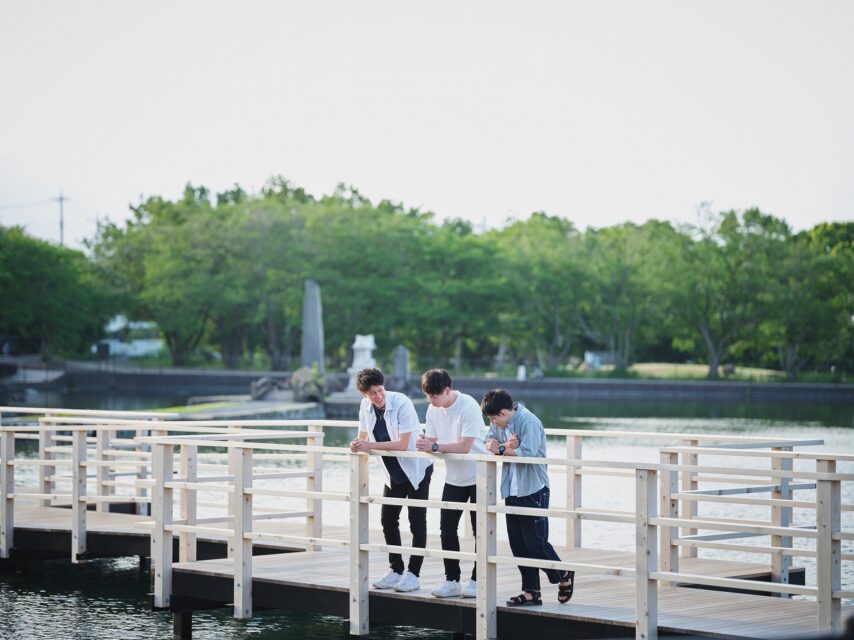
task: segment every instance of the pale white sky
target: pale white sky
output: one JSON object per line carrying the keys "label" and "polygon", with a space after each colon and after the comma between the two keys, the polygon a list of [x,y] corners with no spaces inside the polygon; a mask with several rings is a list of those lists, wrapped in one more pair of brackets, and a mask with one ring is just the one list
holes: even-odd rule
{"label": "pale white sky", "polygon": [[375,202],[383,197],[490,226],[540,209],[569,218],[582,228],[655,218],[693,222],[698,202],[710,200],[716,209],[759,207],[801,229],[822,221],[854,221],[854,2],[786,0],[482,2],[226,1],[185,2],[0,0],[0,225],[24,224],[33,235],[58,241],[58,204],[46,202],[62,188],[72,199],[66,205],[66,244],[93,236],[96,216],[122,220],[141,194],[177,197],[188,180],[219,192],[236,182],[254,191],[272,174],[281,174],[317,195],[330,192],[340,180],[354,185]]}

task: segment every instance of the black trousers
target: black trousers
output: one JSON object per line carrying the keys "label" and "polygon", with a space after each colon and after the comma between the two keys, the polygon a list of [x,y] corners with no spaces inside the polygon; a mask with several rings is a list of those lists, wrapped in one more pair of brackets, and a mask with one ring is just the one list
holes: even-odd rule
{"label": "black trousers", "polygon": [[[417,489],[413,489],[412,485],[408,482],[400,484],[392,482],[384,487],[383,497],[428,499],[430,481],[433,473],[432,463],[427,469],[424,477]],[[386,545],[401,546],[401,536],[399,522],[402,506],[396,505],[381,505],[381,521]],[[426,508],[409,506],[407,510],[413,547],[425,548],[427,539]],[[404,563],[400,553],[389,553],[390,568],[397,573],[404,573]],[[409,560],[408,571],[419,577],[424,557],[412,555]]]}
{"label": "black trousers", "polygon": [[[458,533],[458,528],[463,512],[458,510],[450,509],[441,509],[440,520],[441,545],[443,550],[460,551],[460,543]],[[476,503],[476,485],[458,486],[446,483],[443,489],[442,500],[447,502]],[[461,572],[459,560],[446,558],[444,564],[446,579],[452,581],[460,581]],[[472,527],[476,540],[476,512],[470,512]],[[471,579],[476,581],[476,565],[472,568]]]}
{"label": "black trousers", "polygon": [[[506,522],[509,541],[513,555],[517,557],[561,561],[548,539],[549,527],[547,516],[527,516],[506,514]],[[505,505],[547,509],[549,505],[550,491],[548,487],[544,487],[539,491],[529,495],[520,497],[510,496],[505,499]],[[519,566],[523,591],[540,591],[539,568]],[[566,578],[566,571],[553,569],[543,569],[551,584],[555,584]]]}

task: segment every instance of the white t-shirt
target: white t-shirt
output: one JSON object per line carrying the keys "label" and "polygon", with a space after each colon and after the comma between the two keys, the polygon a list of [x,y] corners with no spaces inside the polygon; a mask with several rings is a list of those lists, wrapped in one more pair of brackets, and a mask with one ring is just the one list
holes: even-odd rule
{"label": "white t-shirt", "polygon": [[[486,450],[483,440],[487,431],[480,406],[474,398],[469,395],[457,392],[457,398],[448,408],[428,407],[426,414],[426,424],[425,433],[427,437],[436,438],[437,443],[442,444],[456,443],[465,437],[475,438],[470,453],[475,454],[485,454]],[[468,486],[476,484],[476,461],[468,461],[447,459],[446,464],[446,483],[456,486]]]}

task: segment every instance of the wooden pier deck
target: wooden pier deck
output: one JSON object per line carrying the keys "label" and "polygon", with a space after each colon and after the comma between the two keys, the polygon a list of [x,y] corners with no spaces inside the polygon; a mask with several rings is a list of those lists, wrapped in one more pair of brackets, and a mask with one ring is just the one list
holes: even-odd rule
{"label": "wooden pier deck", "polygon": [[[659,633],[719,638],[815,638],[817,621],[815,604],[810,602],[685,587],[660,587],[659,592]],[[635,586],[633,578],[577,574],[575,595],[565,606],[556,602],[556,587],[543,582],[543,606],[518,609],[498,605],[498,616],[502,637],[575,638],[635,636]],[[269,555],[253,559],[252,597],[258,607],[297,611],[310,611],[347,617],[349,602],[348,552],[338,550]],[[422,566],[420,591],[404,593],[371,588],[369,605],[372,624],[410,625],[470,634],[475,632],[475,599],[434,598],[429,591],[444,579],[442,562],[427,558]],[[222,604],[231,603],[234,566],[232,558],[173,564],[173,598],[200,598]],[[767,566],[691,558],[684,561],[685,571],[731,577],[768,577]],[[632,554],[591,549],[559,549],[562,560],[619,565],[628,563]],[[519,572],[511,567],[501,567],[498,572],[499,602],[519,592]],[[383,576],[389,567],[381,554],[371,554],[370,571],[373,580]],[[469,564],[463,563],[464,578]]]}
{"label": "wooden pier deck", "polygon": [[[659,633],[720,638],[780,638],[815,637],[816,613],[815,603],[704,589],[668,586],[659,588]],[[348,617],[349,602],[349,552],[336,549],[306,552],[298,545],[273,541],[254,546],[252,585],[253,599],[259,609],[310,612]],[[578,573],[576,591],[570,603],[562,605],[556,602],[556,588],[543,580],[543,606],[519,610],[499,605],[499,623],[507,637],[535,631],[539,638],[626,637],[635,634],[635,582],[633,578]],[[441,559],[426,558],[423,566],[420,591],[408,593],[371,589],[369,606],[372,623],[408,625],[474,634],[476,600],[457,598],[442,599],[431,596],[429,591],[444,579]],[[173,563],[172,610],[228,605],[233,601],[234,560],[226,557],[226,538],[207,534],[197,539],[200,561]],[[94,511],[87,514],[88,553],[93,556],[150,555],[150,516]],[[15,536],[20,554],[40,556],[51,550],[66,558],[72,523],[68,508],[18,505]],[[766,581],[771,576],[768,564],[684,557],[681,569],[688,574]],[[634,553],[600,549],[556,547],[563,561],[619,567],[632,564]],[[503,566],[498,571],[499,604],[519,591],[519,574],[515,568]],[[257,524],[257,530],[293,535],[302,534],[303,524],[264,522]],[[388,570],[385,554],[370,554],[370,580],[378,579]],[[332,539],[346,539],[348,529],[327,525],[325,535]],[[803,570],[793,569],[791,583],[803,584]],[[383,543],[381,530],[370,530],[371,543]],[[428,548],[440,549],[439,536],[428,537]],[[499,542],[498,551],[502,555],[511,555],[507,542]],[[462,561],[463,579],[467,579],[472,563]],[[462,551],[474,551],[472,540],[464,541]]]}

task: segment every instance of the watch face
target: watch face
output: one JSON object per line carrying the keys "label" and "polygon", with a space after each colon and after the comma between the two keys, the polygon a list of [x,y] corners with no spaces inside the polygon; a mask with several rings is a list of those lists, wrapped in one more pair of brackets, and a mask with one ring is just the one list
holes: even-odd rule
{"label": "watch face", "polygon": [[432,450],[433,452],[437,452],[439,448],[439,447],[438,443],[434,443],[432,446]]}

